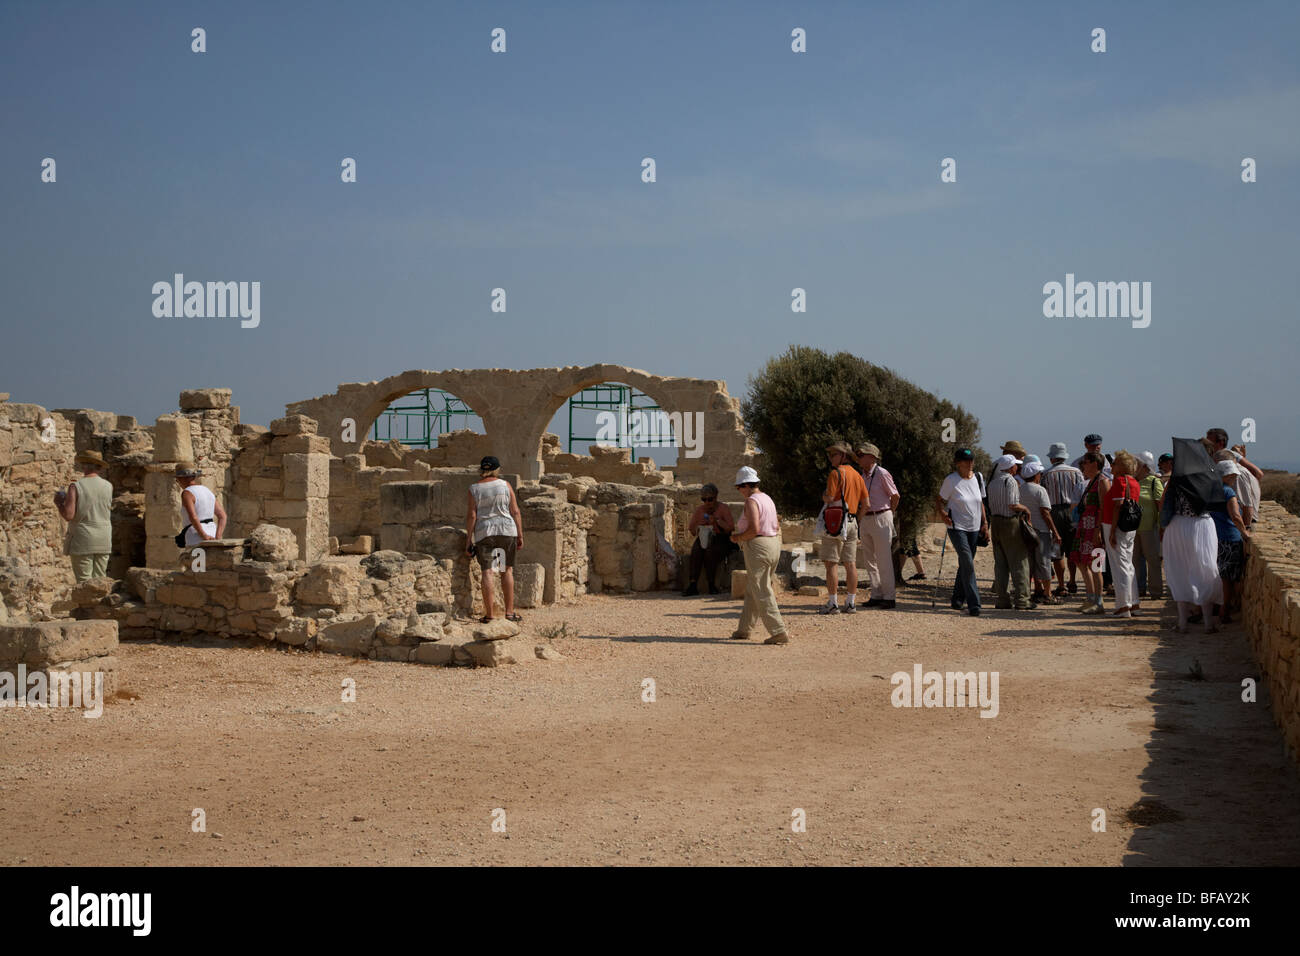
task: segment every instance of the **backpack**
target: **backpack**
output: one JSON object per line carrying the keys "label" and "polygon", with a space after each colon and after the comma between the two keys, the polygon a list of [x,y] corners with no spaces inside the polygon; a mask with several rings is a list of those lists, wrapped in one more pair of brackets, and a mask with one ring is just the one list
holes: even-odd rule
{"label": "backpack", "polygon": [[847,516],[847,507],[844,495],[844,479],[841,471],[838,467],[836,471],[841,487],[841,496],[839,504],[832,503],[823,506],[822,519],[827,535],[833,537],[839,537],[843,531]]}
{"label": "backpack", "polygon": [[1142,521],[1142,508],[1136,499],[1128,497],[1128,484],[1126,480],[1123,487],[1124,496],[1117,509],[1116,518],[1116,526],[1119,531],[1124,532],[1136,531]]}

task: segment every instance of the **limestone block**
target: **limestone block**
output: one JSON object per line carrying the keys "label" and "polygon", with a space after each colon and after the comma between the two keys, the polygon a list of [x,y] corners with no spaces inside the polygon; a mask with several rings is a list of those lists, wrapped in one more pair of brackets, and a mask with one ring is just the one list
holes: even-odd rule
{"label": "limestone block", "polygon": [[129,568],[126,574],[126,580],[129,592],[140,600],[148,602],[153,600],[153,591],[169,577],[172,572],[167,570],[147,567]]}
{"label": "limestone block", "polygon": [[363,656],[368,654],[380,619],[374,614],[369,614],[356,620],[333,622],[320,629],[317,636],[317,648],[322,651]]}
{"label": "limestone block", "polygon": [[256,561],[286,563],[299,557],[299,543],[293,532],[287,528],[269,524],[263,524],[257,526],[248,536],[251,558]]}
{"label": "limestone block", "polygon": [[494,667],[517,663],[511,648],[506,641],[498,640],[492,640],[488,641],[476,640],[460,646],[470,655],[477,666]]}
{"label": "limestone block", "polygon": [[305,519],[308,515],[308,502],[304,500],[294,500],[275,498],[267,498],[262,503],[262,513],[268,520],[293,519]]}
{"label": "limestone block", "polygon": [[114,579],[107,577],[90,579],[74,586],[71,592],[70,599],[75,606],[83,607],[96,604],[113,592],[116,583]]}
{"label": "limestone block", "polygon": [[299,434],[313,435],[317,433],[318,423],[313,419],[304,415],[296,414],[272,420],[268,429],[274,436],[283,436]]}
{"label": "limestone block", "polygon": [[153,457],[155,462],[194,462],[194,454],[191,436],[191,424],[189,419],[179,416],[164,416],[157,419],[154,431]]}
{"label": "limestone block", "polygon": [[[351,542],[339,546],[339,553],[346,554],[353,554],[368,555],[372,553],[374,549],[374,540],[372,536],[368,535],[359,535]],[[425,550],[418,547],[416,550]]]}
{"label": "limestone block", "polygon": [[546,571],[543,565],[535,563],[525,563],[514,566],[515,605],[522,608],[538,607],[542,604],[545,591]]}
{"label": "limestone block", "polygon": [[329,455],[331,450],[331,443],[328,437],[317,435],[298,434],[273,438],[270,444],[269,449],[272,454],[314,454]]}
{"label": "limestone block", "polygon": [[279,478],[261,477],[254,477],[249,482],[249,493],[258,497],[281,496],[282,490],[282,482]]}
{"label": "limestone block", "polygon": [[310,507],[308,515],[305,519],[290,518],[282,520],[283,525],[294,533],[299,543],[297,558],[312,564],[326,556],[328,549],[329,527],[328,516],[313,514]]}
{"label": "limestone block", "polygon": [[306,618],[292,618],[275,632],[275,640],[293,646],[304,646],[311,638],[316,636],[318,629],[318,624],[314,619]]}
{"label": "limestone block", "polygon": [[374,553],[360,560],[360,566],[368,577],[386,581],[398,576],[404,572],[407,561],[405,554],[392,550],[385,549]]}
{"label": "limestone block", "polygon": [[356,582],[361,573],[359,569],[343,564],[319,564],[309,569],[296,585],[295,596],[297,601],[305,604],[330,605],[346,609],[354,606],[356,599]]}
{"label": "limestone block", "polygon": [[474,640],[480,642],[489,642],[506,640],[519,634],[521,630],[517,623],[508,621],[503,618],[496,618],[487,624],[477,623],[468,629]]}
{"label": "limestone block", "polygon": [[279,602],[277,594],[273,592],[254,592],[238,594],[237,605],[240,610],[252,611],[274,608]]}
{"label": "limestone block", "polygon": [[731,595],[733,599],[743,599],[747,583],[747,571],[743,570],[733,570],[731,574]]}
{"label": "limestone block", "polygon": [[414,660],[419,663],[437,666],[450,666],[453,662],[455,650],[458,645],[431,643],[421,643],[415,650]]}
{"label": "limestone block", "polygon": [[291,499],[328,498],[330,490],[329,457],[324,455],[286,454],[282,456],[283,464],[284,496]]}
{"label": "limestone block", "polygon": [[534,647],[535,656],[539,659],[553,661],[561,661],[565,658],[552,647],[545,645],[538,645]]}
{"label": "limestone block", "polygon": [[467,538],[463,528],[447,525],[442,525],[435,527],[425,527],[416,529],[409,535],[407,549],[418,552],[429,554],[439,559],[448,558],[459,560],[464,558]]}
{"label": "limestone block", "polygon": [[115,620],[86,620],[82,621],[52,621],[33,624],[0,626],[0,666],[22,663],[29,664],[49,664],[112,655],[118,647],[118,626]]}
{"label": "limestone block", "polygon": [[179,408],[183,411],[196,411],[208,409],[219,409],[229,407],[232,393],[230,388],[198,388],[183,390],[179,395]]}
{"label": "limestone block", "polygon": [[437,481],[393,482],[382,485],[379,493],[381,522],[385,525],[416,525],[428,523],[441,508],[442,483]]}

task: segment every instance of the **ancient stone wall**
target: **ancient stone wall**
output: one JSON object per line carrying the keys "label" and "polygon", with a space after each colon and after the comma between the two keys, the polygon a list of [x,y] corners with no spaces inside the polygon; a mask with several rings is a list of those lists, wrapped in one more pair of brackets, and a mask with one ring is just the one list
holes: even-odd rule
{"label": "ancient stone wall", "polygon": [[72,583],[71,563],[62,550],[67,524],[58,514],[52,495],[78,477],[73,458],[80,451],[97,451],[107,460],[102,475],[113,484],[113,551],[110,557],[110,573],[121,575],[129,565],[144,560],[143,483],[152,443],[151,429],[138,427],[135,418],[86,409],[47,410],[39,405],[0,400],[0,609],[0,619],[45,620],[55,613]]}
{"label": "ancient stone wall", "polygon": [[747,439],[739,412],[739,400],[728,395],[723,381],[665,377],[617,365],[521,370],[494,369],[433,371],[413,370],[375,382],[342,384],[335,393],[289,404],[286,410],[310,416],[320,422],[320,433],[330,439],[336,457],[358,453],[374,420],[397,398],[424,387],[441,388],[466,401],[483,421],[489,447],[502,462],[504,470],[532,480],[544,474],[543,438],[553,416],[571,396],[589,386],[610,382],[629,384],[650,396],[665,412],[683,423],[689,415],[691,433],[677,436],[680,444],[689,440],[694,449],[681,448],[674,472],[681,481],[713,481],[721,486],[732,482],[738,466],[754,463],[754,449]]}
{"label": "ancient stone wall", "polygon": [[660,487],[674,484],[674,471],[658,469],[653,458],[644,458],[636,462],[632,462],[632,449],[598,445],[589,446],[589,455],[560,452],[557,445],[543,444],[543,457],[546,474],[558,473],[578,477],[590,477],[599,482],[611,482],[646,487]]}
{"label": "ancient stone wall", "polygon": [[1260,518],[1246,547],[1248,555],[1243,598],[1243,617],[1253,649],[1267,683],[1275,721],[1281,729],[1287,750],[1293,759],[1300,763],[1300,517],[1292,515],[1276,502],[1264,501],[1261,505]]}
{"label": "ancient stone wall", "polygon": [[[519,626],[499,619],[485,625],[473,622],[470,615],[454,616],[453,605],[463,604],[472,612],[474,601],[460,602],[457,588],[472,581],[464,554],[458,561],[383,551],[364,557],[332,557],[310,565],[286,558],[294,546],[293,536],[283,529],[260,525],[249,540],[223,539],[202,544],[206,566],[175,571],[133,568],[124,583],[101,577],[78,586],[73,592],[74,616],[86,622],[108,622],[123,639],[256,638],[295,647],[388,660],[444,665],[495,665],[512,662],[518,643],[490,646],[520,634]],[[6,630],[0,626],[0,652]]]}
{"label": "ancient stone wall", "polygon": [[316,434],[316,422],[302,416],[289,416],[273,421],[268,432],[242,435],[231,472],[231,501],[228,512],[230,521],[226,537],[244,537],[260,523],[271,523],[292,531],[298,540],[298,558],[311,563],[328,554],[327,542],[330,535],[330,490],[331,460],[328,441]]}

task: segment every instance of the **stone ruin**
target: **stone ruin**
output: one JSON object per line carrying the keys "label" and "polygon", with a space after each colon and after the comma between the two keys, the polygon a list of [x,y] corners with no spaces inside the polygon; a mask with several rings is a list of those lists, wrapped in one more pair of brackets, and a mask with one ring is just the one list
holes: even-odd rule
{"label": "stone ruin", "polygon": [[[479,626],[483,605],[477,566],[465,555],[465,500],[483,454],[496,454],[519,499],[525,543],[516,563],[516,604],[523,609],[563,601],[585,593],[644,591],[682,586],[691,540],[686,527],[705,479],[729,491],[737,467],[758,462],[739,415],[739,403],[721,381],[664,378],[617,365],[530,370],[411,371],[377,382],[342,385],[334,394],[293,403],[267,427],[242,423],[229,388],[196,388],[181,392],[177,410],[144,427],[131,417],[85,409],[52,409],[0,399],[0,628],[76,620],[112,623],[121,639],[218,637],[264,640],[309,649],[423,663],[496,665],[519,653],[519,628],[502,620]],[[631,384],[674,413],[698,415],[702,455],[681,458],[671,472],[649,460],[632,463],[630,450],[592,445],[589,455],[566,454],[545,427],[569,395],[606,380]],[[115,492],[109,577],[75,586],[61,545],[66,525],[53,507],[52,493],[76,477],[72,458],[83,449],[101,452]],[[483,421],[486,434],[462,431],[441,435],[435,449],[364,440],[375,419],[395,398],[424,387],[444,388],[468,402]],[[195,461],[229,516],[224,539],[200,546],[201,556],[175,547],[181,505],[173,465]],[[738,553],[723,571],[724,589]]]}

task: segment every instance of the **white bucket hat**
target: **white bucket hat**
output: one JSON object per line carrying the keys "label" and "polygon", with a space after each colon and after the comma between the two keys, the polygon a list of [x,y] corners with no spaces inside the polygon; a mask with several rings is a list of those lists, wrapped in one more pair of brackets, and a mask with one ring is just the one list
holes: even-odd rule
{"label": "white bucket hat", "polygon": [[742,466],[737,472],[734,484],[739,485],[750,483],[759,483],[759,478],[755,470],[749,466]]}

